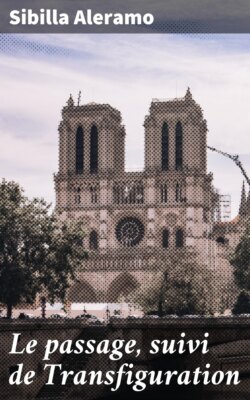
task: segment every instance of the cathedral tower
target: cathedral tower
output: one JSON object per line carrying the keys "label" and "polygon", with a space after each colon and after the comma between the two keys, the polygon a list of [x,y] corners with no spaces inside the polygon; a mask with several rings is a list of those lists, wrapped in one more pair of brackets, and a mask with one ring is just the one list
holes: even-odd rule
{"label": "cathedral tower", "polygon": [[[71,96],[62,112],[62,120],[59,127],[59,173],[55,176],[56,198],[56,208],[62,219],[77,219],[82,221],[86,232],[85,247],[89,254],[85,272],[81,276],[81,286],[79,302],[93,297],[99,301],[116,301],[121,294],[125,295],[147,278],[152,279],[157,271],[166,268],[166,263],[170,262],[170,254],[176,254],[181,257],[185,248],[199,255],[202,264],[208,264],[209,256],[208,238],[212,228],[213,216],[213,192],[211,184],[212,176],[206,172],[206,124],[200,106],[193,100],[189,88],[184,98],[169,100],[153,100],[150,107],[149,114],[145,119],[145,171],[125,172],[124,163],[124,148],[125,130],[122,124],[120,112],[109,105],[92,103],[76,106]],[[72,289],[72,296],[77,290]]]}
{"label": "cathedral tower", "polygon": [[169,217],[165,219],[167,224],[171,214],[175,215],[184,234],[186,245],[196,246],[201,250],[204,245],[204,239],[208,234],[213,217],[212,213],[213,201],[211,182],[212,176],[207,174],[206,168],[207,162],[207,149],[206,145],[207,127],[201,108],[193,99],[189,87],[184,97],[167,100],[154,99],[151,104],[149,112],[145,119],[145,173],[152,178],[152,195],[159,193],[154,199],[162,209],[162,213],[168,213]]}
{"label": "cathedral tower", "polygon": [[71,95],[66,105],[62,111],[62,120],[59,126],[59,172],[56,179],[57,209],[71,211],[84,207],[95,208],[99,205],[106,203],[107,193],[106,182],[107,176],[112,176],[124,172],[124,149],[125,131],[122,124],[120,112],[107,104],[101,104],[91,103],[83,105],[75,105]]}
{"label": "cathedral tower", "polygon": [[201,107],[193,100],[189,87],[184,98],[178,98],[170,100],[160,100],[156,99],[152,101],[149,114],[145,119],[145,167],[146,171],[162,172],[175,171],[179,172],[206,173],[206,136],[207,132],[206,121],[204,120]]}
{"label": "cathedral tower", "polygon": [[82,175],[106,174],[116,172],[118,173],[124,170],[124,139],[125,137],[124,128],[121,123],[121,117],[120,112],[107,104],[100,104],[92,103],[75,106],[71,95],[66,105],[62,111],[62,120],[59,127],[59,138],[60,144],[59,153],[59,172]]}

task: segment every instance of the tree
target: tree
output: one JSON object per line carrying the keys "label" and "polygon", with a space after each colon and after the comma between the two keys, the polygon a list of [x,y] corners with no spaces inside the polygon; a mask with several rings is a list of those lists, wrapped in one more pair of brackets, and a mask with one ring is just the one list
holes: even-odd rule
{"label": "tree", "polygon": [[236,248],[234,253],[230,261],[230,262],[234,267],[234,273],[235,279],[237,284],[240,289],[245,289],[250,292],[250,228],[249,224],[246,228],[245,232]]}
{"label": "tree", "polygon": [[250,297],[249,293],[245,290],[242,290],[239,295],[232,311],[234,312],[232,313],[236,315],[239,314],[250,314]]}
{"label": "tree", "polygon": [[13,307],[21,302],[32,304],[39,293],[46,292],[49,300],[53,303],[56,299],[64,302],[70,281],[75,278],[76,271],[82,267],[82,262],[88,256],[83,247],[83,241],[84,233],[81,223],[60,222],[56,215],[50,211],[51,206],[42,199],[36,199],[30,200],[25,196],[23,191],[17,183],[3,180],[0,185],[0,302],[7,306],[7,316],[11,317]]}
{"label": "tree", "polygon": [[160,316],[166,314],[175,314],[179,315],[190,314],[211,314],[220,311],[221,303],[221,294],[224,290],[221,280],[215,279],[219,277],[213,272],[207,269],[207,267],[198,263],[195,256],[189,250],[184,249],[175,253],[168,253],[168,258],[164,260],[160,271],[156,272],[153,277],[147,279],[136,291],[131,294],[131,300],[140,306],[145,312],[156,311]]}

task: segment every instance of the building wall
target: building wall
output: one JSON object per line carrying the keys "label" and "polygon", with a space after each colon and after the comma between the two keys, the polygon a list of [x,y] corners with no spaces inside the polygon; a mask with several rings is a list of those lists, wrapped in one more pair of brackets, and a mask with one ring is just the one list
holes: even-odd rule
{"label": "building wall", "polygon": [[[81,277],[82,282],[89,283],[94,290],[99,301],[109,299],[109,287],[123,273],[127,284],[130,276],[131,285],[142,283],[147,274],[154,274],[155,259],[162,270],[167,259],[169,251],[175,251],[177,230],[182,229],[184,236],[184,246],[195,255],[200,263],[209,268],[214,268],[216,263],[215,248],[210,238],[213,227],[214,193],[212,185],[212,175],[206,172],[206,142],[207,128],[200,106],[193,100],[189,88],[184,98],[152,102],[144,123],[145,131],[145,167],[143,172],[124,172],[125,130],[122,124],[120,112],[108,105],[91,103],[81,106],[75,106],[71,97],[62,112],[62,120],[59,127],[59,173],[55,175],[56,209],[62,220],[73,219],[81,220],[86,228],[85,248],[89,251],[90,259],[85,263],[86,270]],[[128,246],[118,240],[117,232],[119,222],[125,218],[136,218],[143,224],[144,232],[142,239],[136,246]],[[90,173],[90,141],[91,129],[94,124],[98,130],[98,172]],[[84,133],[84,167],[81,173],[76,173],[76,130],[81,125]],[[181,123],[183,134],[182,167],[176,168],[176,142],[175,131],[177,123]],[[162,171],[162,125],[168,123],[168,168]],[[98,235],[98,249],[91,250],[89,240],[90,234],[94,229]],[[165,250],[162,246],[162,236],[164,228],[169,231],[169,245]]]}

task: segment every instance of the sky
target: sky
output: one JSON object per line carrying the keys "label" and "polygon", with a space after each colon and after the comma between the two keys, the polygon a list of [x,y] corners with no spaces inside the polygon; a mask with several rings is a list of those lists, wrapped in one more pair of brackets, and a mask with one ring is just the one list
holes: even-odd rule
{"label": "sky", "polygon": [[[230,153],[239,155],[246,169],[250,173],[250,35],[172,35],[168,34],[128,35],[75,35],[0,35],[0,76],[1,90],[0,113],[0,177],[19,182],[29,197],[43,197],[49,202],[54,202],[54,192],[53,175],[58,169],[58,135],[57,130],[61,117],[61,110],[71,93],[76,101],[79,90],[82,90],[82,104],[93,101],[99,103],[108,103],[121,112],[126,129],[126,169],[143,168],[144,146],[144,133],[143,122],[153,98],[165,99],[184,96],[188,86],[190,87],[193,97],[202,107],[208,126],[208,144]],[[237,214],[243,177],[233,162],[221,156],[208,152],[208,172],[212,171],[214,178],[214,186],[223,194],[230,194],[232,201],[232,218]]]}

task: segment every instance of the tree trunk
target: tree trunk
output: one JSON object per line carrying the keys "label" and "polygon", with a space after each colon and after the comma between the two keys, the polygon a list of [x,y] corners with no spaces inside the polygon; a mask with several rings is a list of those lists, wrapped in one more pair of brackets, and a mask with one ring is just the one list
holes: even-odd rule
{"label": "tree trunk", "polygon": [[11,319],[12,315],[12,304],[7,304],[7,318]]}
{"label": "tree trunk", "polygon": [[163,315],[163,304],[162,295],[160,301],[159,299],[158,308],[158,313],[159,317],[162,317]]}

